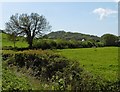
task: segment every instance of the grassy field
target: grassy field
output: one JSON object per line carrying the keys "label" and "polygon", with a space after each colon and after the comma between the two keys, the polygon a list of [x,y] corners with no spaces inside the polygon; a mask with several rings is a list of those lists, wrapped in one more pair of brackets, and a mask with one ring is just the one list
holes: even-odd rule
{"label": "grassy field", "polygon": [[[6,46],[10,46],[14,47],[14,43],[10,41],[9,40],[7,36],[7,34],[1,33],[0,34],[2,37],[2,47]],[[28,45],[26,41],[24,41],[26,40],[22,38],[18,38],[19,41],[16,42],[15,46],[19,48],[26,47],[28,47]]]}
{"label": "grassy field", "polygon": [[84,67],[84,69],[92,73],[97,76],[99,75],[103,79],[108,81],[112,81],[112,82],[117,80],[118,74],[118,48],[116,47],[106,47],[102,48],[87,48],[73,49],[69,49],[57,50],[60,54],[70,59],[79,61],[82,67]]}

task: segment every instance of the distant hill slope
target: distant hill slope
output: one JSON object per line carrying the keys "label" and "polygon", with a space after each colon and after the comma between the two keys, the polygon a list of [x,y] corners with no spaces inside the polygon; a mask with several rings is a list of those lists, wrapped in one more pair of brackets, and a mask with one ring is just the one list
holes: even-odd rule
{"label": "distant hill slope", "polygon": [[94,39],[95,41],[99,41],[100,39],[100,37],[92,35],[85,34],[79,33],[68,32],[62,31],[58,31],[56,32],[52,32],[46,35],[44,35],[51,39],[62,39],[69,40],[73,39],[76,40],[80,40],[84,39],[87,40]]}

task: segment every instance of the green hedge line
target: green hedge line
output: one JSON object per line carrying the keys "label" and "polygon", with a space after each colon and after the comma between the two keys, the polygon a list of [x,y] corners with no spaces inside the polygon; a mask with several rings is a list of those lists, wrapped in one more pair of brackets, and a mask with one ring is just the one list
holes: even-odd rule
{"label": "green hedge line", "polygon": [[44,39],[37,39],[39,40],[35,40],[33,44],[33,48],[49,49],[57,49],[72,48],[83,48],[98,47],[103,47],[104,45],[104,44],[100,42],[86,41],[82,41],[68,40],[56,39],[58,40]]}

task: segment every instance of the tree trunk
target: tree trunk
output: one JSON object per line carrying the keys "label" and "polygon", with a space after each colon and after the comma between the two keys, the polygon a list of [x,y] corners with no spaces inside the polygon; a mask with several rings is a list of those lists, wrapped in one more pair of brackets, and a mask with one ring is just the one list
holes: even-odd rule
{"label": "tree trunk", "polygon": [[29,48],[31,49],[32,48],[32,44],[33,40],[31,37],[26,38],[28,39]]}
{"label": "tree trunk", "polygon": [[29,48],[32,49],[32,43],[29,43]]}
{"label": "tree trunk", "polygon": [[31,50],[32,46],[32,40],[30,40],[29,43],[29,47]]}

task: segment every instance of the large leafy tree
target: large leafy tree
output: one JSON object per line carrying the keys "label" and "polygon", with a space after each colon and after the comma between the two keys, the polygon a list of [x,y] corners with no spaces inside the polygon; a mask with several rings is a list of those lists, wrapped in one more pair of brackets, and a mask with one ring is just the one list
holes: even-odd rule
{"label": "large leafy tree", "polygon": [[30,15],[26,14],[16,14],[11,16],[9,22],[6,23],[6,29],[5,31],[11,34],[16,33],[18,34],[16,35],[23,35],[25,36],[27,41],[29,45],[29,48],[33,48],[32,47],[33,40],[35,37],[42,36],[43,33],[50,30],[51,26],[50,27],[49,22],[47,22],[46,18],[42,15],[40,15],[36,13],[31,13]]}
{"label": "large leafy tree", "polygon": [[103,34],[105,35],[101,36],[101,41],[105,44],[103,45],[109,46],[113,46],[117,45],[118,39],[119,41],[118,37],[112,34]]}

